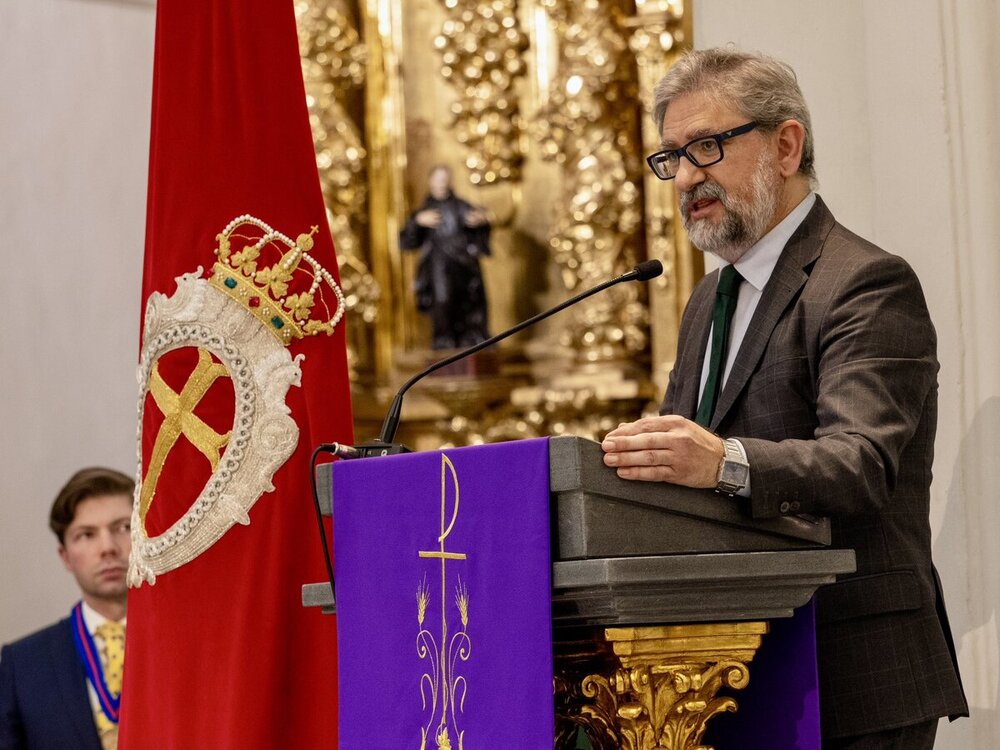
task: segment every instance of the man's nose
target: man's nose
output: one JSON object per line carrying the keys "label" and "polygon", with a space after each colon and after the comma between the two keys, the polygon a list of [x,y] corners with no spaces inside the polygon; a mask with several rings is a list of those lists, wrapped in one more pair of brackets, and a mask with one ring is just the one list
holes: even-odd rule
{"label": "man's nose", "polygon": [[110,529],[104,529],[99,534],[100,550],[102,555],[109,556],[114,555],[121,556],[123,548],[117,535]]}
{"label": "man's nose", "polygon": [[681,192],[685,192],[705,181],[705,175],[704,168],[696,166],[688,157],[682,156],[679,161],[677,173],[674,180],[677,190]]}

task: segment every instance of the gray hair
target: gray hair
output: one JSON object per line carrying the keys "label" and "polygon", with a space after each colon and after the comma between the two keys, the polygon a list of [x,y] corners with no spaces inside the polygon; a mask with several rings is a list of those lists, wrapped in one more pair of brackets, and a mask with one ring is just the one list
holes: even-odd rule
{"label": "gray hair", "polygon": [[681,57],[654,88],[653,117],[659,134],[662,130],[667,107],[674,98],[688,93],[703,92],[725,104],[734,106],[749,119],[758,123],[762,130],[772,130],[785,120],[797,120],[802,126],[805,133],[802,156],[798,171],[809,179],[811,185],[815,185],[814,144],[809,111],[793,70],[787,63],[758,53],[749,53],[730,48],[714,48],[689,52]]}

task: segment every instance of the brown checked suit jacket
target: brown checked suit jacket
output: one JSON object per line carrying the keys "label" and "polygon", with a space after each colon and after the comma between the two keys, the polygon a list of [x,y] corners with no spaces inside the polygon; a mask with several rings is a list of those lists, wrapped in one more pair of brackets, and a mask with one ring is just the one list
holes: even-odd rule
{"label": "brown checked suit jacket", "polygon": [[[928,513],[937,405],[936,336],[919,282],[907,263],[844,229],[820,199],[786,245],[761,298],[719,400],[710,429],[723,436],[739,438],[749,457],[751,489],[748,510],[756,519],[801,513],[831,517],[833,546],[856,550],[858,573],[820,590],[817,596],[817,631],[823,734],[829,737],[849,736],[900,727],[946,715],[968,715],[940,589],[932,563]],[[707,275],[694,289],[681,325],[678,354],[661,412],[694,418],[718,272]]]}

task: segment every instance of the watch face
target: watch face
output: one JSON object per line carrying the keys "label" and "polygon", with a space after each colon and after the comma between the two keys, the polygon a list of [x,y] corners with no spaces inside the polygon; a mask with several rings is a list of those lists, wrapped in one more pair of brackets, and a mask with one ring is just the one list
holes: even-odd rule
{"label": "watch face", "polygon": [[719,484],[732,485],[739,489],[746,485],[748,470],[748,466],[727,460],[724,462],[722,474]]}

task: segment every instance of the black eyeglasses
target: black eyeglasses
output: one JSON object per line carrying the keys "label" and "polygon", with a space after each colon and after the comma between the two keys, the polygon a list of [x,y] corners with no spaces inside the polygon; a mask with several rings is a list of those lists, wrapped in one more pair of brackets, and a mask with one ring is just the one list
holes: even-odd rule
{"label": "black eyeglasses", "polygon": [[707,167],[720,162],[724,157],[722,143],[727,140],[749,132],[758,127],[758,122],[751,122],[718,134],[700,137],[679,148],[661,151],[648,156],[646,160],[656,177],[662,180],[674,179],[679,170],[681,156],[685,157],[697,167]]}

